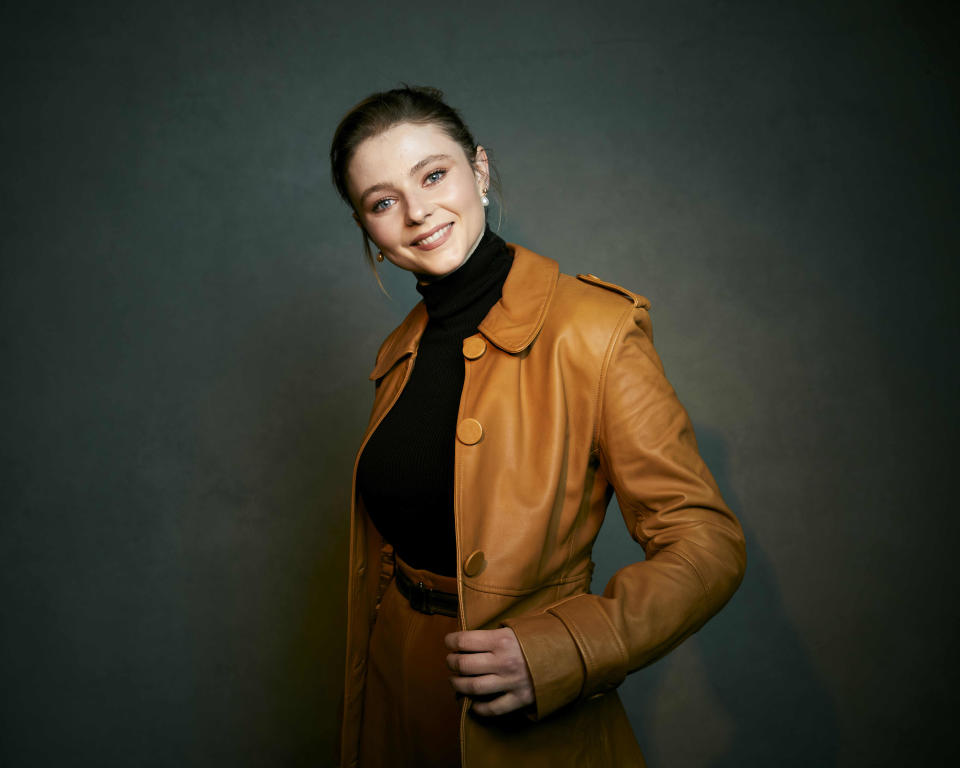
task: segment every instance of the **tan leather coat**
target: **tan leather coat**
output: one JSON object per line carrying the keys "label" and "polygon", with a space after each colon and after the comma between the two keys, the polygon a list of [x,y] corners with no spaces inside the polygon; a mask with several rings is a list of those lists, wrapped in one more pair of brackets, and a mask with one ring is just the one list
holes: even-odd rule
{"label": "tan leather coat", "polygon": [[[742,531],[698,453],[691,422],[664,375],[653,345],[646,298],[588,275],[560,275],[557,262],[510,243],[515,258],[498,301],[463,347],[465,372],[457,428],[454,501],[461,629],[490,629],[509,625],[516,633],[533,677],[536,710],[489,718],[474,714],[465,698],[460,720],[463,768],[643,766],[643,759],[615,689],[627,674],[658,659],[703,625],[730,597],[741,581],[746,561]],[[368,643],[381,595],[393,572],[392,549],[374,528],[357,495],[355,464],[350,534],[347,641],[340,766],[356,767]],[[418,342],[428,320],[422,301],[383,343],[370,378],[377,382],[372,415],[359,451],[400,394],[416,361]],[[628,530],[646,557],[617,571],[601,594],[590,594],[592,547],[614,491]]]}

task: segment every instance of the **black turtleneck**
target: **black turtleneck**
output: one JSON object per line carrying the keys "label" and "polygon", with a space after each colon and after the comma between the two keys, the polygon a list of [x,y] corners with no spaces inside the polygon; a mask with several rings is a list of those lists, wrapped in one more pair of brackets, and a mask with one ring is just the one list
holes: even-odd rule
{"label": "black turtleneck", "polygon": [[499,298],[513,258],[504,241],[487,227],[473,254],[456,271],[416,288],[423,297],[429,319],[420,341],[412,373],[400,397],[368,441],[358,465],[358,488],[375,526],[403,560],[414,567],[453,577],[457,568],[453,501],[455,428],[464,378],[463,339],[476,333],[479,324]]}

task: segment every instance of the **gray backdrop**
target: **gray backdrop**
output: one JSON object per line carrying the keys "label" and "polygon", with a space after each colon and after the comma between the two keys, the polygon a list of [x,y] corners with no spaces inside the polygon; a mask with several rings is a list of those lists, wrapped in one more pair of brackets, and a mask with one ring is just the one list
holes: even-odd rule
{"label": "gray backdrop", "polygon": [[[359,234],[330,185],[326,156],[333,128],[344,111],[366,93],[405,81],[442,87],[496,159],[507,194],[503,237],[557,259],[565,272],[590,271],[650,296],[657,346],[696,427],[702,450],[749,536],[746,582],[724,612],[671,656],[629,677],[620,690],[651,768],[929,764],[945,745],[956,705],[956,515],[953,506],[957,328],[958,74],[951,57],[958,30],[949,2],[573,2],[365,4],[176,1],[159,3],[26,4],[3,11],[2,444],[2,609],[0,762],[6,766],[329,766],[341,678],[350,469],[373,392],[366,378],[379,342],[417,299],[410,275],[382,268],[392,301],[383,297],[361,259]],[[595,590],[638,552],[613,505],[597,548]]]}

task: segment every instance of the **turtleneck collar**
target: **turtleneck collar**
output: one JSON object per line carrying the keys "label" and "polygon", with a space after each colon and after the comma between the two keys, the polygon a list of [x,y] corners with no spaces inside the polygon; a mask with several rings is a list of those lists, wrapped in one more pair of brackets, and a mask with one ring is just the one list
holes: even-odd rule
{"label": "turtleneck collar", "polygon": [[[489,309],[500,298],[500,291],[512,264],[512,255],[503,240],[487,226],[472,255],[459,267],[452,272],[428,283],[416,285],[416,289],[422,296],[431,322],[446,321],[459,319],[470,320],[472,325],[477,325]],[[473,314],[480,314],[473,322]]]}

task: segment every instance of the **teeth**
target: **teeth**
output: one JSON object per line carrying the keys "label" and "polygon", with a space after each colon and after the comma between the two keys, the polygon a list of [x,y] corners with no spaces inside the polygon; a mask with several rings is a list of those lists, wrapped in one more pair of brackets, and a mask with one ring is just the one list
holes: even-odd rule
{"label": "teeth", "polygon": [[453,224],[448,224],[430,236],[417,241],[417,245],[429,244],[436,241],[442,237],[448,230]]}

